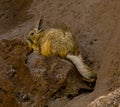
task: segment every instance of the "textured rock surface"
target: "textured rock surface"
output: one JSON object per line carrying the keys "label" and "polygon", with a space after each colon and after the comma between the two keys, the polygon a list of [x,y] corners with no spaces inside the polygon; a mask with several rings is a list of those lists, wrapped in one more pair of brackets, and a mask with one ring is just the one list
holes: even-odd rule
{"label": "textured rock surface", "polygon": [[120,88],[119,88],[114,91],[109,93],[108,95],[104,96],[100,96],[100,97],[96,99],[92,102],[90,104],[89,103],[87,107],[119,107],[120,101]]}
{"label": "textured rock surface", "polygon": [[1,107],[5,107],[9,105],[9,107],[24,106],[28,107],[33,106],[38,107],[36,106],[42,107],[49,101],[50,97],[52,102],[58,98],[65,97],[68,99],[80,94],[83,91],[80,89],[86,89],[91,90],[91,88],[86,85],[81,79],[79,74],[74,67],[70,62],[59,58],[52,57],[46,58],[31,52],[24,41],[20,39],[15,39],[11,40],[0,40],[0,91],[0,98],[1,102],[0,103]]}

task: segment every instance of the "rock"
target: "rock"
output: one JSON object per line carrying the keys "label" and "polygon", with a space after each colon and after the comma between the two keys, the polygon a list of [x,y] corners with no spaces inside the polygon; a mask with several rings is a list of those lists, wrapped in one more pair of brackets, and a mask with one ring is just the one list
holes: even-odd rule
{"label": "rock", "polygon": [[[78,73],[73,65],[73,64],[66,60],[54,57],[45,57],[38,55],[28,48],[26,43],[21,39],[16,39],[8,40],[2,39],[4,40],[0,40],[0,92],[0,97],[1,101],[0,102],[1,106],[5,106],[10,105],[12,107],[20,106],[20,105],[24,107],[36,106],[43,107],[49,103],[49,104],[60,98],[66,97],[68,100],[79,94],[83,93],[83,91],[90,91],[94,90],[84,83],[84,82],[81,78],[80,74]],[[11,103],[11,99],[13,103]]]}
{"label": "rock", "polygon": [[53,102],[57,101],[55,100],[66,96],[68,99],[80,94],[86,91],[92,91],[93,89],[86,85],[83,80],[82,80],[80,75],[76,70],[74,66],[69,61],[62,59],[61,59],[57,57],[45,57],[35,54],[37,53],[32,53],[27,56],[27,59],[26,63],[28,66],[32,75],[33,80],[37,83],[37,87],[36,89],[40,91],[38,92],[37,90],[36,94],[40,93],[38,94],[42,97],[39,99],[43,100],[40,102],[44,102],[45,98],[49,103],[49,105]]}
{"label": "rock", "polygon": [[116,90],[111,92],[107,95],[105,96],[101,96],[98,98],[97,98],[89,104],[88,105],[87,107],[119,107],[120,101],[120,88],[116,89]]}

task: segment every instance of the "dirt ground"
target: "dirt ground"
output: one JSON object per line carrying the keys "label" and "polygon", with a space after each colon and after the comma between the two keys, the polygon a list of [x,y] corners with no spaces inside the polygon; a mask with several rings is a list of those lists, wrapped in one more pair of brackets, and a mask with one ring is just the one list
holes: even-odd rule
{"label": "dirt ground", "polygon": [[[72,33],[75,37],[78,44],[81,49],[81,52],[85,60],[85,63],[92,69],[97,72],[98,77],[97,78],[95,89],[92,93],[86,94],[82,94],[76,97],[69,101],[58,100],[52,103],[47,107],[63,107],[61,106],[70,107],[87,107],[87,103],[88,104],[99,96],[108,94],[110,92],[120,87],[120,31],[120,1],[118,0],[62,0],[18,0],[20,1],[14,0],[1,0],[0,3],[0,40],[6,39],[11,40],[17,38],[24,40],[29,30],[36,26],[37,21],[41,18],[43,18],[43,24],[45,29],[52,27],[64,28],[68,28]],[[6,101],[13,103],[12,100],[13,99],[9,100],[10,95]],[[0,62],[0,66],[2,67],[3,62]],[[1,89],[2,83],[0,83],[0,93]],[[18,107],[17,104],[14,104],[15,107]],[[0,54],[4,50],[0,50]],[[0,59],[1,61],[1,56]],[[1,104],[1,99],[0,102]]]}

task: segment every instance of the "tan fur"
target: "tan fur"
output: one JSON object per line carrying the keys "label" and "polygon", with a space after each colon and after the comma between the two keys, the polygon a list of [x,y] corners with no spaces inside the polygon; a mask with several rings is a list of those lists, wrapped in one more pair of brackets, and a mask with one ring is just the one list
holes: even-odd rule
{"label": "tan fur", "polygon": [[[96,78],[96,73],[93,72],[88,70],[87,68],[88,68],[83,62],[83,60],[76,55],[79,55],[79,49],[76,42],[75,41],[74,37],[72,36],[71,32],[65,30],[52,28],[44,31],[32,31],[29,33],[27,38],[28,46],[38,53],[44,56],[58,56],[62,58],[66,58],[72,61],[73,62],[80,73],[86,80],[90,82],[95,80]],[[76,57],[73,57],[74,56]]]}

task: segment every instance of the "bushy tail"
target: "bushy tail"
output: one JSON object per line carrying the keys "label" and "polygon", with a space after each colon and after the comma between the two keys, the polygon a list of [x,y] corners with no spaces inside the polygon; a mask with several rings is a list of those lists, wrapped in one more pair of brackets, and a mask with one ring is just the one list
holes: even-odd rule
{"label": "bushy tail", "polygon": [[68,59],[73,62],[73,63],[76,67],[79,72],[84,78],[83,79],[88,82],[94,82],[96,80],[97,76],[98,75],[94,72],[89,70],[88,66],[83,62],[83,58],[82,57],[80,54],[77,56],[69,54],[65,57]]}

